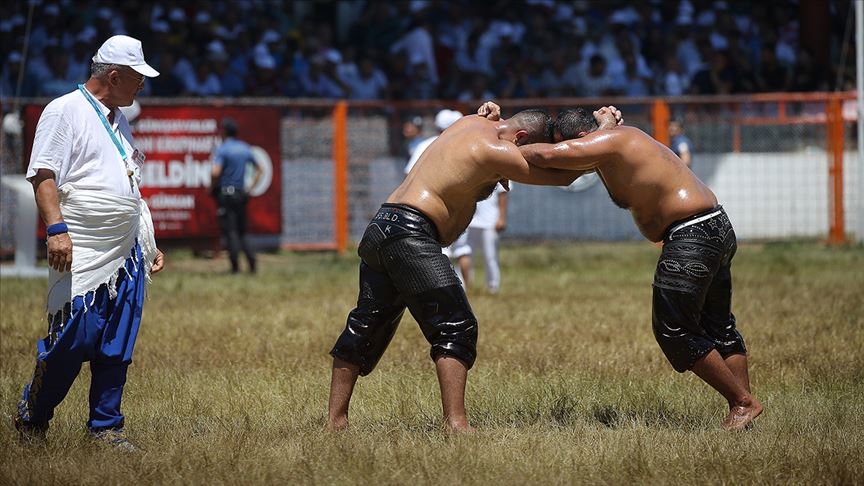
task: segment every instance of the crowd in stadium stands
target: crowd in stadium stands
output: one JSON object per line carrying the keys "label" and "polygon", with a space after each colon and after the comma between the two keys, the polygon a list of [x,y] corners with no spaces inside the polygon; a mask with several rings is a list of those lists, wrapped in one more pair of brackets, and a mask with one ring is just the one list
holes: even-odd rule
{"label": "crowd in stadium stands", "polygon": [[[829,69],[799,43],[798,0],[747,2],[712,0],[574,1],[532,0],[427,0],[330,2],[178,0],[114,2],[30,0],[10,3],[0,13],[1,101],[19,92],[20,96],[53,97],[70,91],[87,77],[90,58],[104,39],[121,32],[142,39],[147,58],[163,75],[147,82],[143,96],[248,96],[371,99],[458,99],[462,100],[615,95],[631,96],[806,91],[845,89],[854,77],[854,54],[843,56],[850,0],[831,0],[831,60]],[[29,37],[25,35],[32,5],[32,22]]]}

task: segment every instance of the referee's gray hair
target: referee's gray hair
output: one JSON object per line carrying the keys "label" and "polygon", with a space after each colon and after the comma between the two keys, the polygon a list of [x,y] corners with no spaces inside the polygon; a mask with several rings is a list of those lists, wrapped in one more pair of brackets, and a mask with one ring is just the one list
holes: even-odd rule
{"label": "referee's gray hair", "polygon": [[98,78],[104,78],[110,71],[115,70],[120,70],[123,66],[117,64],[105,63],[91,62],[91,77]]}

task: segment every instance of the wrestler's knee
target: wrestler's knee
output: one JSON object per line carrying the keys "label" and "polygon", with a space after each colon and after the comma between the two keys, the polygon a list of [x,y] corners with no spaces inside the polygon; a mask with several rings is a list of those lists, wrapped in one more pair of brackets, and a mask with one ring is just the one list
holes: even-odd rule
{"label": "wrestler's knee", "polygon": [[743,338],[741,338],[739,333],[739,339],[734,340],[726,342],[718,343],[716,348],[720,354],[724,359],[729,356],[738,354],[741,355],[747,355],[747,349],[744,342]]}
{"label": "wrestler's knee", "polygon": [[669,333],[661,331],[669,327],[654,325],[654,336],[659,346],[672,367],[679,373],[683,373],[691,369],[696,361],[700,359],[715,348],[714,343],[710,340],[698,335],[685,332],[679,333]]}
{"label": "wrestler's knee", "polygon": [[425,337],[431,346],[430,355],[434,361],[445,354],[462,360],[470,370],[476,358],[476,347],[478,332],[478,324],[460,284],[425,291],[406,300]]}
{"label": "wrestler's knee", "polygon": [[713,340],[719,353],[724,357],[734,354],[746,354],[746,347],[743,337],[737,329],[735,316],[731,312],[727,312],[718,317],[707,314],[703,316],[701,324],[707,336]]}
{"label": "wrestler's knee", "polygon": [[404,310],[389,315],[387,319],[373,319],[372,315],[362,313],[355,310],[349,314],[345,328],[337,340],[329,354],[334,357],[359,366],[359,371],[361,376],[367,375],[373,371],[393,337]]}
{"label": "wrestler's knee", "polygon": [[447,330],[442,331],[441,326],[438,326],[437,339],[429,341],[431,345],[430,356],[434,361],[443,356],[451,356],[457,358],[465,364],[466,368],[470,369],[473,365],[476,359],[477,327],[477,321],[473,320],[446,323]]}

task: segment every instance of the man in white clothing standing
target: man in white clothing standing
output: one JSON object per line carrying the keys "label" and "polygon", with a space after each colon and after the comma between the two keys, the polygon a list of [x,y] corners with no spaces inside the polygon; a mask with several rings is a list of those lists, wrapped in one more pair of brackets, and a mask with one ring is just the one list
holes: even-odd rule
{"label": "man in white clothing standing", "polygon": [[62,402],[84,363],[89,360],[91,375],[88,429],[94,440],[123,451],[136,451],[124,434],[124,417],[120,410],[121,398],[140,323],[146,282],[164,267],[163,254],[156,247],[151,216],[139,189],[144,156],[134,145],[128,120],[119,108],[131,105],[147,79],[160,75],[145,61],[140,40],[116,34],[105,41],[92,59],[90,78],[71,92],[48,103],[39,119],[26,178],[32,183],[39,212],[46,226],[49,273],[47,307],[48,335],[37,343],[36,368],[31,380],[25,387],[14,419],[22,444],[43,443],[54,409]]}
{"label": "man in white clothing standing", "polygon": [[456,259],[462,281],[467,291],[474,276],[474,254],[479,250],[484,259],[486,291],[495,295],[500,290],[501,282],[501,274],[498,256],[498,247],[499,233],[506,229],[507,211],[509,193],[499,183],[490,197],[477,203],[476,210],[471,222],[466,230],[451,247],[452,257]]}

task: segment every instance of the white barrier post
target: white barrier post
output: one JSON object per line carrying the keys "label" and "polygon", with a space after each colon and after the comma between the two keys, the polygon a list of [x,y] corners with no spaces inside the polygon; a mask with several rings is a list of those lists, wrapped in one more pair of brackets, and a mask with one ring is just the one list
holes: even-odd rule
{"label": "white barrier post", "polygon": [[860,189],[857,193],[858,202],[856,210],[857,228],[857,239],[858,243],[864,243],[864,97],[864,51],[864,37],[864,5],[860,1],[855,3],[856,23],[856,62],[857,106],[857,146],[858,152],[857,169],[858,183]]}
{"label": "white barrier post", "polygon": [[30,278],[47,277],[48,273],[47,268],[37,268],[36,263],[36,247],[34,239],[36,234],[38,213],[32,186],[25,178],[24,174],[4,174],[1,183],[16,194],[17,210],[15,217],[15,251],[14,264],[10,266],[0,266],[0,275],[14,277],[25,277]]}

